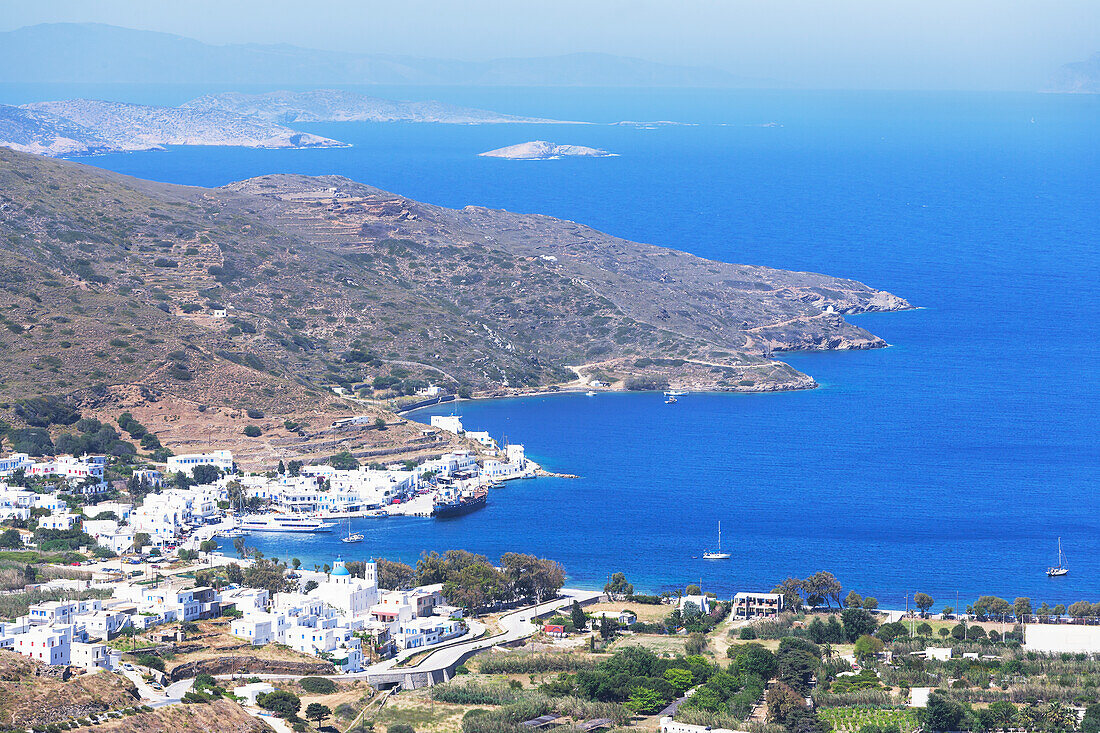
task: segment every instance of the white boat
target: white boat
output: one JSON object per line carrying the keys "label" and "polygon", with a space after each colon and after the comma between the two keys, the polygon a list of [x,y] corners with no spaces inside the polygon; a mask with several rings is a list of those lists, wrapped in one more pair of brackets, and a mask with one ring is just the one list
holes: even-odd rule
{"label": "white boat", "polygon": [[716,550],[710,550],[703,553],[703,559],[709,559],[713,560],[724,559],[730,559],[731,555],[730,553],[723,552],[721,549],[721,524],[719,520],[718,525],[718,544]]}
{"label": "white boat", "polygon": [[1048,568],[1047,573],[1048,577],[1059,577],[1068,574],[1069,570],[1065,566],[1065,560],[1061,544],[1061,539],[1059,536],[1058,541],[1058,566]]}
{"label": "white boat", "polygon": [[351,532],[350,517],[347,522],[348,532],[346,536],[341,538],[341,541],[345,543],[356,543],[364,541],[365,537],[361,532]]}
{"label": "white boat", "polygon": [[285,514],[267,514],[251,516],[243,518],[240,523],[240,529],[252,532],[295,532],[299,533],[322,532],[330,531],[333,525],[313,516]]}
{"label": "white boat", "polygon": [[584,394],[587,396],[591,397],[596,395],[596,392],[594,391],[588,391]]}
{"label": "white boat", "polygon": [[688,393],[684,391],[678,391],[672,390],[665,393],[668,397],[675,397],[684,396]]}
{"label": "white boat", "polygon": [[665,404],[674,404],[678,402],[678,401],[675,396],[668,396],[666,400],[665,399]]}

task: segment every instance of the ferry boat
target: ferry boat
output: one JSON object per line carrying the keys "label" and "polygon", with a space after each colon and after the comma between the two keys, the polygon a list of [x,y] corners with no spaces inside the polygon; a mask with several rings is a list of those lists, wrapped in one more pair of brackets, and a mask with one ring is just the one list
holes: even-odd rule
{"label": "ferry boat", "polygon": [[437,500],[434,505],[432,515],[437,518],[445,518],[461,516],[484,507],[487,503],[488,492],[484,490],[479,490],[468,494],[460,494],[451,499]]}
{"label": "ferry boat", "polygon": [[323,532],[331,531],[333,524],[325,522],[316,517],[301,515],[275,514],[265,514],[252,516],[243,518],[240,523],[240,529],[252,532],[283,532],[288,533],[295,532],[300,533]]}
{"label": "ferry boat", "polygon": [[1059,577],[1068,574],[1069,570],[1065,565],[1065,560],[1061,544],[1061,539],[1059,536],[1058,541],[1058,566],[1048,568],[1047,573],[1048,577]]}

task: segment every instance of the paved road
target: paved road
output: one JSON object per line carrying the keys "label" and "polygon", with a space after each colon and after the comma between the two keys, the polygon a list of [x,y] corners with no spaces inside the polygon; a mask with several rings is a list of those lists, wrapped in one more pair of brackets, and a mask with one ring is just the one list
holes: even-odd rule
{"label": "paved road", "polygon": [[153,708],[158,708],[181,702],[182,698],[193,687],[194,679],[181,680],[166,687],[162,693],[150,687],[142,677],[138,668],[134,670],[122,670],[123,674],[135,684],[142,699],[143,704]]}
{"label": "paved road", "polygon": [[[374,675],[386,673],[430,673],[450,668],[470,652],[487,649],[500,644],[527,638],[536,632],[537,627],[531,623],[532,619],[562,608],[568,608],[574,600],[584,604],[601,596],[601,592],[573,589],[562,589],[558,598],[535,606],[528,606],[503,615],[499,620],[502,631],[495,635],[479,638],[461,639],[430,650],[420,649],[406,650],[396,657],[370,666],[365,671],[336,675],[323,675],[333,679],[364,679]],[[249,673],[236,675],[217,675],[217,679],[256,677],[266,680],[297,680],[303,675]],[[417,664],[405,667],[394,667],[398,662],[411,656],[426,652],[431,652]],[[470,619],[472,631],[475,624],[484,628],[480,623]]]}
{"label": "paved road", "polygon": [[531,620],[562,608],[568,608],[575,600],[583,604],[599,597],[601,592],[572,589],[562,589],[558,598],[538,605],[525,607],[501,616],[499,620],[502,632],[494,635],[446,645],[431,652],[415,665],[396,668],[397,659],[390,659],[370,667],[363,673],[356,673],[365,676],[387,672],[434,672],[451,668],[469,653],[490,648],[500,644],[521,640],[534,634],[537,629]]}

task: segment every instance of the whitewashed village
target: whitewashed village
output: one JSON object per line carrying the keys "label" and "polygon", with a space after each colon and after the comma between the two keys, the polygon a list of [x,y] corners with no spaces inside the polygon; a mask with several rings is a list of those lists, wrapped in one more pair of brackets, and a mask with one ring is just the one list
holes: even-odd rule
{"label": "whitewashed village", "polygon": [[[195,583],[193,570],[231,565],[235,569],[255,563],[242,540],[253,532],[340,532],[342,518],[398,515],[452,516],[483,507],[488,489],[509,480],[534,477],[540,468],[526,458],[523,445],[498,446],[488,433],[465,431],[458,416],[432,417],[432,425],[478,442],[492,453],[454,452],[411,466],[337,468],[330,464],[282,466],[266,473],[239,472],[230,451],[169,456],[163,466],[133,469],[128,486],[141,488],[139,500],[118,498],[118,489],[105,480],[109,457],[88,455],[35,458],[19,452],[0,458],[0,521],[9,526],[8,549],[39,549],[35,537],[81,536],[92,544],[78,547],[97,558],[70,563],[89,570],[81,579],[57,578],[27,585],[27,590],[80,593],[96,589],[109,591],[109,597],[46,601],[31,605],[26,614],[0,626],[0,646],[49,665],[70,665],[88,670],[119,670],[122,652],[108,644],[120,636],[161,626],[232,615],[231,633],[255,647],[275,643],[333,662],[342,672],[361,672],[365,665],[461,637],[471,629],[460,608],[447,603],[440,584],[403,590],[380,590],[375,562],[357,562],[358,577],[339,556],[314,571],[296,564],[286,572],[287,590],[275,592],[231,582],[219,589]],[[218,550],[217,538],[240,538],[241,557],[229,557]],[[349,531],[342,538],[352,554],[363,535]]]}

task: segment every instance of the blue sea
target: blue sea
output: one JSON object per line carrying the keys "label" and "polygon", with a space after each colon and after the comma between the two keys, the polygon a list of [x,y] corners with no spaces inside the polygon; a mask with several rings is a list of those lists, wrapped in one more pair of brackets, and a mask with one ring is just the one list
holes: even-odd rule
{"label": "blue sea", "polygon": [[[348,149],[285,151],[197,148],[85,159],[91,164],[155,180],[210,186],[264,173],[342,174],[416,199],[449,206],[478,204],[573,219],[630,239],[675,247],[710,258],[851,277],[907,298],[919,310],[851,318],[891,343],[891,348],[866,352],[784,355],[822,385],[814,391],[761,395],[692,394],[669,406],[656,394],[568,395],[467,403],[417,413],[460,413],[466,426],[519,442],[545,467],[582,478],[519,481],[493,492],[487,509],[452,521],[404,518],[357,521],[367,540],[355,553],[414,561],[422,551],[464,548],[496,557],[514,549],[560,560],[574,585],[601,587],[609,573],[622,570],[640,590],[662,591],[695,582],[720,594],[769,588],[785,578],[829,569],[848,587],[896,608],[915,590],[931,593],[939,605],[966,605],[982,593],[1051,602],[1100,601],[1100,450],[1098,446],[1100,267],[1100,97],[1080,95],[864,92],[459,89],[376,89],[380,96],[438,99],[507,112],[601,123],[623,120],[671,120],[695,125],[646,129],[611,125],[487,126],[315,124],[302,129],[354,143]],[[606,148],[621,157],[528,162],[478,158],[477,152],[534,139]],[[326,563],[345,549],[333,536],[251,538],[268,555]],[[91,95],[135,101],[179,103],[208,89],[97,88]],[[60,90],[0,89],[0,102],[63,96]],[[719,519],[730,561],[703,561],[698,556],[715,543]],[[1071,574],[1051,580],[1043,572],[1055,560],[1060,535]]]}

